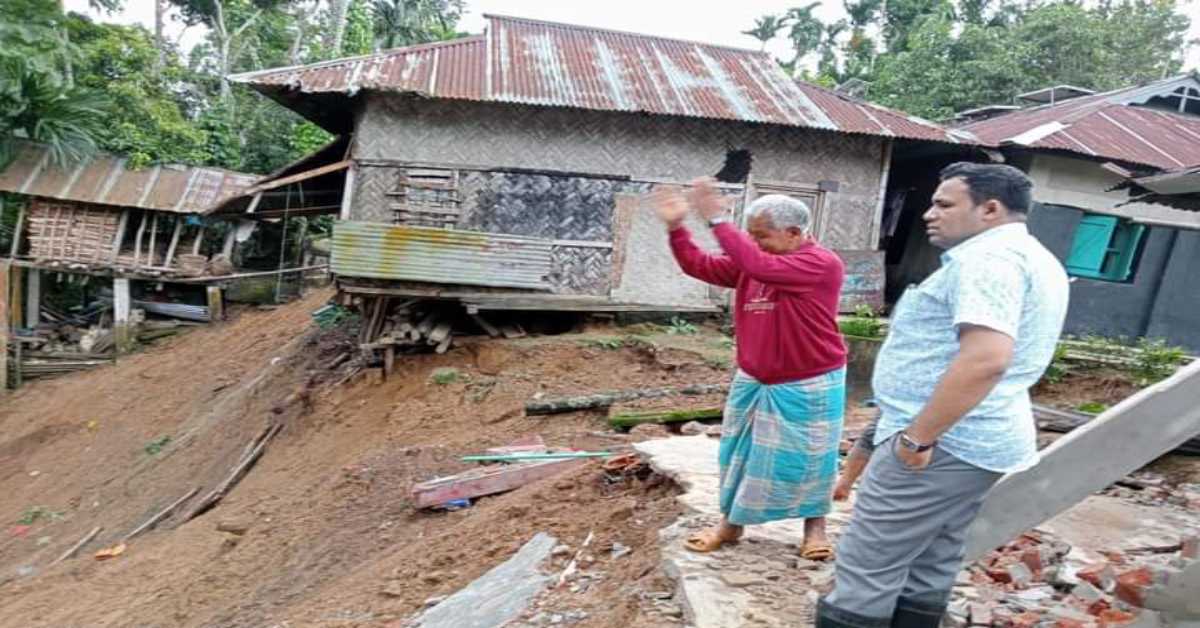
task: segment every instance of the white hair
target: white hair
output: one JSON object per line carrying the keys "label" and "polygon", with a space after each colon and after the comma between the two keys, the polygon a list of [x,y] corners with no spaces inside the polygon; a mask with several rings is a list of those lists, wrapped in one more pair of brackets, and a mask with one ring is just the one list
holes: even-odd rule
{"label": "white hair", "polygon": [[752,202],[747,209],[747,215],[751,218],[762,215],[767,218],[775,229],[785,229],[795,227],[808,234],[811,223],[811,212],[807,204],[798,199],[779,194],[772,194],[760,197]]}

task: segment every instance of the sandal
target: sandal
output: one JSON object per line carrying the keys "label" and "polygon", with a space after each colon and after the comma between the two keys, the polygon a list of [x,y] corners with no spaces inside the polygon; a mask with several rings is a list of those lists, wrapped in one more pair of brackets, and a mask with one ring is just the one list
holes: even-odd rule
{"label": "sandal", "polygon": [[685,542],[685,547],[689,550],[699,553],[707,553],[712,552],[727,544],[737,544],[740,536],[730,539],[722,538],[717,528],[711,528],[700,531],[688,538]]}
{"label": "sandal", "polygon": [[834,557],[834,549],[832,545],[828,543],[814,543],[805,545],[801,548],[800,555],[804,559],[818,562],[830,560]]}

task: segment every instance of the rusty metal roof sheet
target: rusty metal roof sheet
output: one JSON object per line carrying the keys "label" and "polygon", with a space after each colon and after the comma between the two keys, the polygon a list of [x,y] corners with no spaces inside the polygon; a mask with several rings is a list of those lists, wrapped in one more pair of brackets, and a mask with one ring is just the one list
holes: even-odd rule
{"label": "rusty metal roof sheet", "polygon": [[854,100],[821,88],[793,81],[767,53],[620,32],[501,16],[488,16],[487,34],[310,65],[231,75],[230,80],[250,85],[311,117],[323,115],[304,105],[302,95],[339,94],[352,96],[361,90],[409,92],[431,97],[695,117],[817,128],[844,132],[958,143],[974,141],[970,133],[952,130],[885,108]]}
{"label": "rusty metal roof sheet", "polygon": [[546,277],[551,273],[552,241],[512,235],[352,221],[335,222],[332,240],[331,268],[336,275],[438,283],[550,290]]}
{"label": "rusty metal roof sheet", "polygon": [[126,159],[102,153],[64,169],[53,165],[46,147],[30,142],[22,142],[13,161],[0,172],[0,191],[54,199],[181,213],[204,213],[215,204],[240,193],[255,182],[258,176],[219,169],[172,165],[160,165],[137,170],[126,169]]}
{"label": "rusty metal roof sheet", "polygon": [[1185,113],[1177,113],[1137,106],[1182,88],[1200,88],[1200,78],[1191,74],[1146,85],[1072,99],[1064,102],[1027,109],[961,126],[989,145],[1011,145],[1064,150],[1086,155],[1169,169],[1200,164],[1200,117]]}

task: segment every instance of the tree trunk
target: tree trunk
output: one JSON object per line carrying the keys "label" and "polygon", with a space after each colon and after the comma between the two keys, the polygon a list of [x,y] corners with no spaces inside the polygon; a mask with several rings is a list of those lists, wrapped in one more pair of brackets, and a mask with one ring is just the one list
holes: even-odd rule
{"label": "tree trunk", "polygon": [[165,5],[167,0],[155,0],[155,45],[157,53],[155,68],[156,74],[160,73],[165,64],[165,49],[166,45],[164,37],[165,15],[166,8]]}
{"label": "tree trunk", "polygon": [[656,398],[680,395],[695,395],[724,394],[729,390],[727,385],[694,385],[681,388],[663,388],[616,391],[576,397],[534,401],[528,402],[525,407],[526,414],[530,416],[572,412],[580,410],[609,407],[617,403],[639,399]]}
{"label": "tree trunk", "polygon": [[609,417],[608,422],[612,427],[628,428],[647,423],[654,424],[687,422],[697,420],[704,420],[721,419],[723,415],[723,408],[719,407],[690,410],[681,410],[619,413]]}
{"label": "tree trunk", "polygon": [[326,54],[331,58],[337,58],[341,56],[348,11],[348,0],[330,0],[329,17],[329,23],[326,30],[324,45],[326,49]]}

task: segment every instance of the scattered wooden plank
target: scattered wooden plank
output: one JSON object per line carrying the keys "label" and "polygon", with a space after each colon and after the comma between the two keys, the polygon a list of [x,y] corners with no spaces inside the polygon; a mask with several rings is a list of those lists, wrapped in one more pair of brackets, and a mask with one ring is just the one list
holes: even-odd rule
{"label": "scattered wooden plank", "polygon": [[496,466],[473,470],[463,473],[418,484],[412,488],[411,495],[416,508],[426,508],[461,499],[469,499],[509,491],[539,480],[554,476],[586,463],[586,459],[574,458],[505,466]]}
{"label": "scattered wooden plank", "polygon": [[149,519],[129,533],[121,541],[125,542],[152,528],[168,516],[181,505],[197,493],[199,492],[199,487],[196,487],[154,515]]}
{"label": "scattered wooden plank", "polygon": [[78,542],[52,562],[51,566],[55,565],[74,556],[80,549],[96,537],[102,529],[101,525],[94,528]]}
{"label": "scattered wooden plank", "polygon": [[502,334],[501,330],[482,317],[481,315],[475,313],[470,315],[473,321],[486,333],[493,338],[499,338]]}
{"label": "scattered wooden plank", "polygon": [[500,330],[506,339],[514,339],[524,337],[527,333],[518,325],[512,324],[514,325],[504,325],[500,327]]}
{"label": "scattered wooden plank", "polygon": [[[1075,411],[1063,410],[1052,408],[1038,404],[1033,404],[1034,417],[1039,429],[1051,432],[1068,433],[1091,422],[1097,415]],[[1192,438],[1173,451],[1190,455],[1200,455],[1200,438]]]}
{"label": "scattered wooden plank", "polygon": [[566,452],[535,452],[494,455],[471,455],[460,457],[463,462],[518,462],[550,460],[596,458],[614,456],[614,452],[604,451],[599,452],[579,451],[570,451]]}
{"label": "scattered wooden plank", "polygon": [[704,420],[721,419],[723,415],[723,407],[715,407],[690,410],[651,411],[641,412],[624,412],[615,414],[609,417],[608,421],[611,426],[621,428],[629,428],[642,424],[656,424],[686,422],[697,420]]}
{"label": "scattered wooden plank", "polygon": [[522,438],[515,441],[506,446],[487,448],[486,453],[500,455],[518,453],[533,453],[546,452],[548,449],[544,440],[540,435],[535,434],[531,436]]}
{"label": "scattered wooden plank", "polygon": [[681,395],[689,396],[715,394],[726,394],[729,386],[720,384],[712,385],[695,385],[678,388],[635,389],[629,390],[604,392],[590,395],[544,400],[529,401],[525,407],[526,415],[545,415],[597,408],[606,408],[621,402],[643,399],[667,397]]}
{"label": "scattered wooden plank", "polygon": [[223,498],[242,478],[247,471],[258,459],[262,454],[270,441],[283,426],[277,424],[270,427],[258,443],[248,454],[244,455],[240,462],[234,467],[226,479],[212,491],[203,498],[184,518],[185,522],[194,518],[216,506]]}

